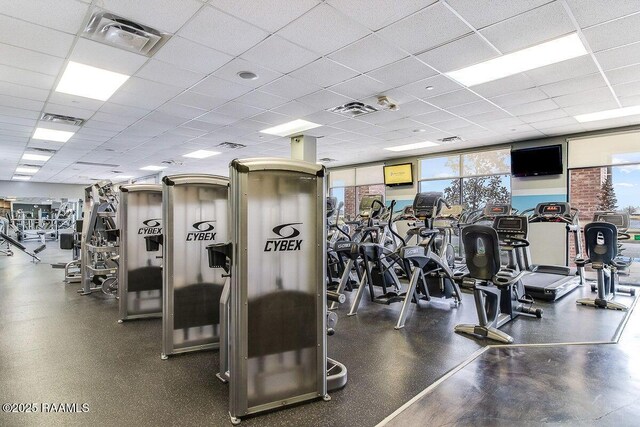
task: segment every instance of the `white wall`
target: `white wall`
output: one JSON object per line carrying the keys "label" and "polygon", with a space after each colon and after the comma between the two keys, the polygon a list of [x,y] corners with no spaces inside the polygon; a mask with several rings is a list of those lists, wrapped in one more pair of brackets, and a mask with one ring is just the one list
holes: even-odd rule
{"label": "white wall", "polygon": [[7,181],[0,181],[0,197],[11,198],[15,197],[19,198],[24,197],[44,197],[54,199],[59,199],[64,198],[76,200],[80,199],[84,199],[84,190],[87,185],[75,184],[38,183],[34,182]]}

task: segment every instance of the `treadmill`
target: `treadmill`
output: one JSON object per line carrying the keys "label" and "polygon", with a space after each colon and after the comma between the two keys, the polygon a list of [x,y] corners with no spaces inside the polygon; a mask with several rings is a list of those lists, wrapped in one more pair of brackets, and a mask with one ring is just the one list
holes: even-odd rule
{"label": "treadmill", "polygon": [[[522,277],[526,292],[534,298],[549,301],[554,301],[573,291],[584,283],[584,267],[578,267],[576,271],[565,265],[539,265],[531,263],[531,255],[528,247],[520,251],[520,262],[522,269],[530,272]],[[529,232],[531,232],[531,224],[542,223],[554,224],[556,228],[555,234],[561,231],[565,233],[569,232],[574,235],[576,250],[576,258],[581,258],[582,248],[581,231],[578,219],[578,210],[572,208],[567,202],[549,202],[538,204],[529,217]],[[544,231],[546,236],[554,235],[553,233]],[[566,251],[566,244],[564,250]]]}

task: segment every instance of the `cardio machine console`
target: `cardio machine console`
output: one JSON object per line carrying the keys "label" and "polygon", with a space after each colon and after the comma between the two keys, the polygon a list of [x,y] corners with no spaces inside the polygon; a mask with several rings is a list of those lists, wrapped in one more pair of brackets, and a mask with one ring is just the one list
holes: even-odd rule
{"label": "cardio machine console", "polygon": [[526,216],[514,215],[499,215],[494,218],[493,227],[497,232],[500,239],[502,240],[512,238],[526,239],[528,232],[528,221]]}
{"label": "cardio machine console", "polygon": [[483,216],[487,218],[494,218],[500,215],[511,215],[511,209],[510,205],[506,204],[487,204],[483,211]]}
{"label": "cardio machine console", "polygon": [[359,208],[359,215],[364,218],[368,218],[380,210],[380,206],[378,203],[374,203],[376,200],[383,204],[384,204],[383,195],[368,195],[363,197],[360,201]]}
{"label": "cardio machine console", "polygon": [[558,217],[562,217],[569,218],[571,209],[569,203],[565,202],[548,202],[544,203],[539,203],[536,207],[535,211],[535,215],[546,218]]}
{"label": "cardio machine console", "polygon": [[595,212],[593,220],[595,222],[604,222],[612,224],[616,226],[619,231],[626,231],[630,225],[630,221],[629,214],[625,212]]}
{"label": "cardio machine console", "polygon": [[442,203],[438,202],[443,198],[443,192],[419,192],[415,197],[413,203],[413,209],[415,217],[421,220],[428,218],[433,218],[439,215]]}

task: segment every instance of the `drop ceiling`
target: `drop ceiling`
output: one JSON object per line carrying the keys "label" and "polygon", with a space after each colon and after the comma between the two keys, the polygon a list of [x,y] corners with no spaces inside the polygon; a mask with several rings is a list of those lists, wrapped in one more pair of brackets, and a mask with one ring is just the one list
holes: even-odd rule
{"label": "drop ceiling", "polygon": [[[97,0],[23,0],[18,3],[0,0],[0,180],[10,180],[24,152],[34,147],[58,150],[31,180],[37,182],[85,183],[94,178],[117,179],[114,168],[128,176],[148,175],[139,168],[176,159],[164,173],[201,172],[226,174],[228,162],[236,157],[289,155],[289,139],[265,134],[258,131],[300,118],[323,125],[307,132],[318,137],[318,158],[337,159],[331,166],[387,159],[399,155],[383,148],[459,136],[465,141],[402,153],[412,155],[636,124],[638,116],[578,124],[575,115],[640,104],[640,5],[637,0],[514,0],[499,2],[488,0],[325,0],[261,0],[257,2],[230,0]],[[443,74],[577,31],[590,54],[467,89]],[[173,35],[151,58],[80,37],[89,17],[97,11],[107,11]],[[54,92],[55,87],[69,60],[133,76],[106,102]],[[43,112],[81,118],[86,121],[67,143],[60,143],[31,139]],[[373,105],[382,93],[399,104],[398,111],[380,111],[357,118],[347,118],[326,110],[356,100]],[[192,159],[181,156],[197,150],[221,151],[220,155],[204,159]],[[236,73],[250,70],[260,77],[255,80],[241,80]],[[246,146],[235,150],[218,146],[226,141]],[[103,163],[105,167],[82,165],[75,162]]]}

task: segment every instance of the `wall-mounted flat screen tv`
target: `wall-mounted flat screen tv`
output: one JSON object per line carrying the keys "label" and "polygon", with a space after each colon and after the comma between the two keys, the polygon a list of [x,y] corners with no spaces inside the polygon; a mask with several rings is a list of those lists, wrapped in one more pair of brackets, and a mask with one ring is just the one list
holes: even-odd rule
{"label": "wall-mounted flat screen tv", "polygon": [[511,151],[511,172],[513,176],[518,177],[543,176],[546,175],[557,175],[563,173],[562,152],[562,145],[553,145],[551,146],[546,146],[516,150]]}
{"label": "wall-mounted flat screen tv", "polygon": [[385,185],[390,186],[413,185],[413,170],[412,163],[403,164],[384,166],[384,181]]}

